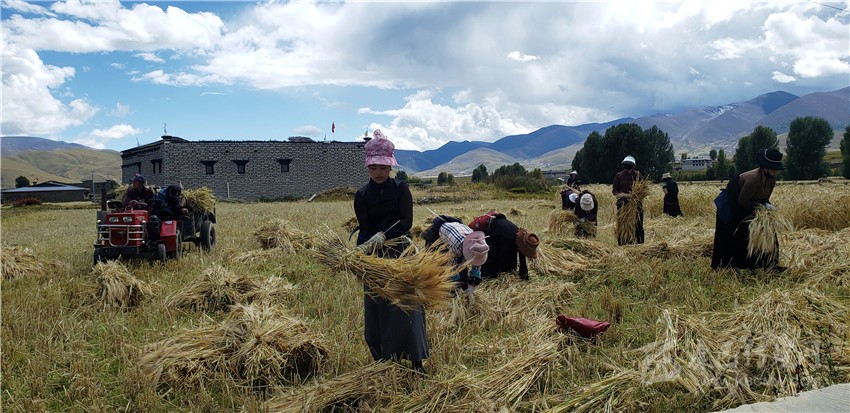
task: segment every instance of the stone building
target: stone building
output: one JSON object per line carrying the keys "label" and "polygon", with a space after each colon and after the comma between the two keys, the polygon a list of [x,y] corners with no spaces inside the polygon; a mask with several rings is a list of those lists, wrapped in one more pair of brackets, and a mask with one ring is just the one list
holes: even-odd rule
{"label": "stone building", "polygon": [[192,141],[166,135],[159,141],[122,151],[122,183],[128,183],[136,173],[144,174],[149,185],[164,186],[182,181],[184,188],[209,187],[217,198],[249,201],[289,199],[304,197],[326,190],[345,186],[358,188],[369,180],[364,165],[364,142],[316,142],[307,138],[292,138],[288,141]]}

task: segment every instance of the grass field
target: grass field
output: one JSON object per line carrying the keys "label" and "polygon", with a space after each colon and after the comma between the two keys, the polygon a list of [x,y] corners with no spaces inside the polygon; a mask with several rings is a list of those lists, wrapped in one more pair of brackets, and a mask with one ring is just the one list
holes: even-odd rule
{"label": "grass field", "polygon": [[[542,237],[549,266],[534,266],[528,283],[509,273],[479,286],[474,304],[455,299],[446,308],[426,312],[431,357],[425,363],[428,376],[422,378],[398,366],[373,364],[363,339],[363,287],[349,274],[332,272],[305,250],[263,249],[253,233],[262,225],[280,217],[308,234],[346,233],[344,226],[353,215],[352,201],[218,204],[218,246],[209,254],[189,246],[183,259],[162,265],[132,261],[124,263],[132,276],[151,286],[152,292],[135,308],[103,307],[91,265],[95,210],[30,207],[2,209],[2,246],[30,248],[35,266],[14,273],[7,269],[15,254],[4,247],[2,293],[2,411],[215,412],[320,411],[708,411],[850,380],[850,312],[850,190],[845,184],[778,185],[772,200],[795,228],[781,238],[781,264],[790,268],[785,273],[711,271],[705,249],[713,237],[715,185],[680,185],[680,199],[685,218],[662,217],[662,191],[655,186],[645,203],[646,245],[617,248],[613,228],[614,201],[608,186],[590,186],[601,202],[598,243],[585,243],[548,233],[548,214],[561,205],[555,193],[508,198],[489,187],[470,185],[414,192],[414,199],[437,203],[414,205],[414,225],[423,228],[433,212],[470,219],[493,208]],[[234,369],[231,356],[172,358],[168,378],[150,380],[151,355],[179,337],[215,334],[215,328],[237,322],[237,308],[180,309],[171,304],[176,293],[194,285],[215,266],[221,266],[235,278],[288,281],[295,289],[269,301],[274,317],[264,321],[268,333],[276,318],[299,319],[297,337],[309,337],[325,350],[312,375],[289,375],[263,369],[282,356],[273,352]],[[556,331],[555,318],[559,314],[611,321],[613,326],[596,342],[586,342]],[[270,344],[268,337],[256,332],[252,345]],[[261,369],[271,383],[251,381]],[[202,339],[193,345],[208,349]]]}

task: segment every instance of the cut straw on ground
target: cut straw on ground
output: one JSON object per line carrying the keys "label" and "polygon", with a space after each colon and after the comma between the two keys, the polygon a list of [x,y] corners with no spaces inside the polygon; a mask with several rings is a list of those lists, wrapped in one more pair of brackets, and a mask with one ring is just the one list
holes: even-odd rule
{"label": "cut straw on ground", "polygon": [[300,230],[287,220],[277,218],[263,225],[254,232],[254,235],[264,249],[280,248],[289,253],[298,252],[313,248],[317,238],[314,234],[310,234]]}
{"label": "cut straw on ground", "polygon": [[98,262],[92,270],[97,288],[96,294],[103,308],[129,308],[138,306],[146,297],[150,297],[153,293],[153,289],[149,284],[134,277],[122,263],[118,261]]}
{"label": "cut straw on ground", "polygon": [[21,277],[39,276],[44,274],[44,265],[36,258],[31,249],[17,246],[9,247],[4,246],[2,249],[2,279],[13,279]]}
{"label": "cut straw on ground", "polygon": [[240,304],[247,304],[261,301],[271,303],[281,302],[291,297],[295,291],[295,286],[278,277],[270,277],[266,279],[261,279],[233,272],[220,265],[213,265],[204,271],[202,275],[166,300],[166,307],[183,308],[204,311],[227,311],[231,305]]}

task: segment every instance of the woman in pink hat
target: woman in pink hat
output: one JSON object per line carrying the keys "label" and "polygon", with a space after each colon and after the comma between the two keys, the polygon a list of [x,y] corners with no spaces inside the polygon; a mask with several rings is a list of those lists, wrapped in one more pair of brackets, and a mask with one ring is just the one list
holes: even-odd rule
{"label": "woman in pink hat", "polygon": [[[391,167],[398,165],[394,156],[394,145],[377,129],[372,138],[365,146],[365,164],[370,178],[369,182],[357,191],[354,201],[354,207],[359,226],[358,245],[363,244],[381,231],[388,240],[409,234],[413,219],[413,203],[412,196],[407,184],[390,178]],[[365,340],[372,356],[376,360],[410,360],[414,369],[423,371],[422,361],[430,355],[426,336],[424,311],[421,306],[415,311],[406,312],[382,298],[372,296],[366,288],[364,299]],[[375,253],[385,258],[398,258],[404,247],[382,247]]]}

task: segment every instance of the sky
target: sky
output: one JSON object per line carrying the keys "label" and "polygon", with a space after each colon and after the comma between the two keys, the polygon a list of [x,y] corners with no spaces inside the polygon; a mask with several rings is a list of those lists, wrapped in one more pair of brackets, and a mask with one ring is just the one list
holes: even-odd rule
{"label": "sky", "polygon": [[291,136],[306,136],[318,140],[354,141],[379,128],[401,149],[430,150],[452,141],[495,141],[505,136],[528,133],[550,125],[577,125],[746,101],[764,93],[782,90],[798,95],[850,86],[850,4],[843,2],[782,1],[754,2],[739,1],[651,2],[632,0],[602,2],[406,1],[337,1],[245,2],[203,1],[141,2],[85,1],[33,2],[2,0],[2,101],[0,135],[42,137],[120,151],[158,140],[164,133],[190,140],[284,140]]}

